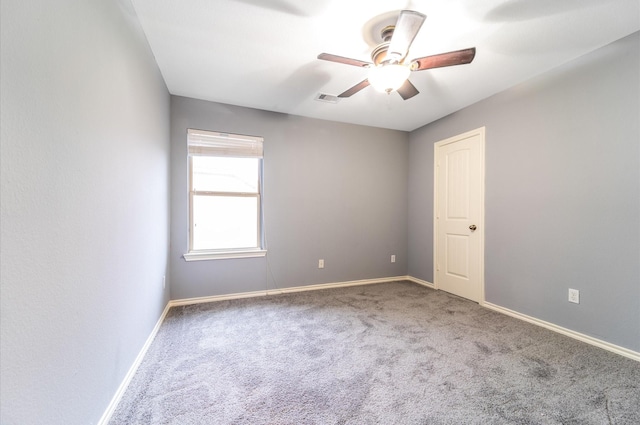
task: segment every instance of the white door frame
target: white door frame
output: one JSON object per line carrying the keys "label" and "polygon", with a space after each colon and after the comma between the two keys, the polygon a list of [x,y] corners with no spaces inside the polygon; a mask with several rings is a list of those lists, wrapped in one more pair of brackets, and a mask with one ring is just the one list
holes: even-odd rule
{"label": "white door frame", "polygon": [[434,199],[433,222],[433,249],[434,285],[435,289],[440,289],[439,286],[437,269],[438,265],[438,248],[437,244],[438,238],[437,211],[438,205],[438,194],[437,192],[438,184],[437,149],[442,146],[475,136],[479,136],[480,142],[480,154],[481,158],[480,171],[481,177],[480,192],[480,214],[478,227],[480,240],[479,277],[480,293],[478,303],[482,306],[485,302],[484,265],[485,237],[485,135],[485,126],[434,143],[434,161],[433,165],[434,173]]}

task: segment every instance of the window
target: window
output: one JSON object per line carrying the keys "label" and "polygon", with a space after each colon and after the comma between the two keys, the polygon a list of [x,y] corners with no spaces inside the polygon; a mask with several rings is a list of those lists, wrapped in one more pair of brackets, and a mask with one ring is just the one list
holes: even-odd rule
{"label": "window", "polygon": [[257,137],[188,129],[189,214],[189,252],[183,257],[187,260],[264,256],[262,228],[262,138]]}

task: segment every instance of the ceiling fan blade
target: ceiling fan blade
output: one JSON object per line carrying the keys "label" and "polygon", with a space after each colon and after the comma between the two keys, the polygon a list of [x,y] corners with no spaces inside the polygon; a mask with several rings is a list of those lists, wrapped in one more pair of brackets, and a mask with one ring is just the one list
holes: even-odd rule
{"label": "ceiling fan blade", "polygon": [[395,59],[400,63],[406,56],[412,43],[426,18],[426,15],[415,11],[407,10],[402,10],[396,23],[387,53],[387,58],[391,59]]}
{"label": "ceiling fan blade", "polygon": [[340,98],[347,98],[358,92],[363,89],[370,85],[370,84],[367,78],[344,92],[337,96]]}
{"label": "ceiling fan blade", "polygon": [[362,61],[356,59],[348,58],[336,55],[325,53],[320,53],[317,58],[323,60],[351,65],[361,67],[366,67],[372,64],[371,63]]}
{"label": "ceiling fan blade", "polygon": [[418,94],[419,94],[419,92],[415,86],[407,79],[399,89],[397,89],[398,94],[405,100],[407,100],[413,97]]}
{"label": "ceiling fan blade", "polygon": [[419,58],[413,60],[411,68],[414,71],[450,66],[470,63],[474,59],[476,51],[475,47],[466,49]]}

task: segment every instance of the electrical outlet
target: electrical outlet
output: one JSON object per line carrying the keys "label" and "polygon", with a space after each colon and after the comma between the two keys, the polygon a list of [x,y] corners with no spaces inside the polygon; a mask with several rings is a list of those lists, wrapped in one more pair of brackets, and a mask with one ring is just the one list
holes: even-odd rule
{"label": "electrical outlet", "polygon": [[579,290],[573,289],[570,288],[568,291],[568,301],[574,303],[579,304]]}
{"label": "electrical outlet", "polygon": [[396,255],[391,255],[391,263],[395,263],[396,261]]}
{"label": "electrical outlet", "polygon": [[324,259],[319,259],[318,262],[318,267],[319,269],[323,269],[324,267]]}
{"label": "electrical outlet", "polygon": [[162,285],[163,289],[165,289],[166,283],[166,276],[163,276]]}

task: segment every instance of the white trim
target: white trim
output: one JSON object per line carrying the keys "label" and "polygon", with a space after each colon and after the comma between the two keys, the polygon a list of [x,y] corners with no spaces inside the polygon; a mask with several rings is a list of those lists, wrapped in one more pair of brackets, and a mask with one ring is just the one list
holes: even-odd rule
{"label": "white trim", "polygon": [[427,281],[423,280],[410,276],[406,276],[406,280],[408,280],[414,283],[430,288],[436,290],[435,284]]}
{"label": "white trim", "polygon": [[263,158],[263,137],[216,132],[205,130],[187,129],[188,155],[208,155],[238,157],[259,158]]}
{"label": "white trim", "polygon": [[183,299],[173,300],[168,303],[170,307],[196,304],[229,300],[281,294],[328,289],[390,282],[405,280],[411,280],[410,276],[398,276],[394,277],[389,277],[373,279],[340,282],[300,286],[294,287],[281,288],[231,294]]}
{"label": "white trim", "polygon": [[485,301],[483,304],[485,307],[509,316],[531,323],[556,332],[580,341],[587,343],[614,353],[640,362],[640,353],[587,335],[529,316]]}
{"label": "white trim", "polygon": [[[156,335],[170,308],[178,306],[237,299],[297,292],[354,286],[406,280],[433,289],[437,289],[433,283],[407,275],[401,276],[332,283],[311,285],[259,291],[204,297],[182,299],[169,301],[155,326],[100,420],[97,425],[107,425],[111,417]],[[534,324],[617,354],[640,362],[640,352],[633,351],[571,330],[488,302],[483,301],[480,305],[506,315]]]}
{"label": "white trim", "polygon": [[267,251],[259,249],[257,250],[233,251],[196,251],[183,254],[184,261],[220,260],[225,259],[252,258],[257,258],[266,256]]}
{"label": "white trim", "polygon": [[144,358],[151,344],[155,338],[170,308],[170,301],[165,307],[163,312],[157,322],[133,363],[113,397],[104,413],[98,422],[98,425],[107,425],[111,418],[117,406],[121,400],[127,388]]}
{"label": "white trim", "polygon": [[485,282],[484,278],[485,274],[485,262],[486,230],[485,211],[486,213],[486,133],[485,125],[473,131],[477,131],[481,137],[481,179],[480,188],[481,192],[480,197],[482,205],[480,209],[480,224],[482,227],[482,237],[480,257],[479,262],[480,287],[479,302],[480,306],[484,306],[485,300]]}
{"label": "white trim", "polygon": [[[640,353],[590,336],[529,316],[483,300],[479,305],[495,311],[527,322],[550,330],[603,349],[614,353],[640,362]],[[433,283],[416,278],[412,276],[406,276],[404,280],[407,280],[432,289],[438,290]]]}
{"label": "white trim", "polygon": [[351,281],[340,282],[293,287],[277,289],[278,290],[269,290],[268,294],[290,293],[307,291],[328,289],[364,285],[391,282],[404,280],[408,280],[408,276],[398,276],[394,277],[388,277],[382,278]]}
{"label": "white trim", "polygon": [[252,292],[247,292],[212,296],[189,298],[174,300],[169,302],[170,307],[190,305],[212,302],[231,300],[236,299],[249,298],[263,296],[267,295],[267,291],[254,291]]}
{"label": "white trim", "polygon": [[479,272],[479,286],[478,303],[484,306],[485,298],[485,288],[484,275],[485,261],[484,257],[485,251],[485,238],[486,234],[485,227],[486,161],[485,153],[486,137],[486,127],[484,126],[478,128],[434,143],[434,157],[433,170],[434,174],[433,199],[433,256],[434,278],[433,289],[439,289],[438,274],[438,249],[437,245],[438,241],[438,224],[436,219],[438,212],[438,166],[437,162],[438,158],[438,148],[453,143],[476,136],[480,136],[480,172],[481,176],[480,187],[480,216],[478,221],[480,226],[479,233],[482,239],[480,245]]}

